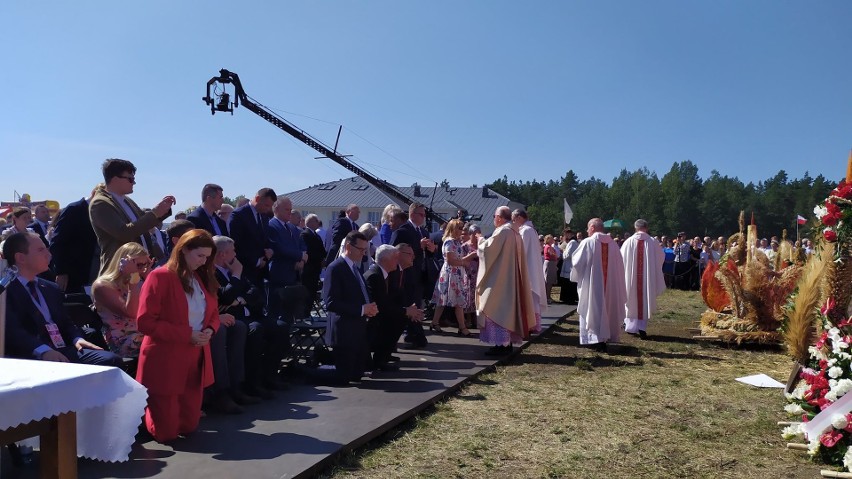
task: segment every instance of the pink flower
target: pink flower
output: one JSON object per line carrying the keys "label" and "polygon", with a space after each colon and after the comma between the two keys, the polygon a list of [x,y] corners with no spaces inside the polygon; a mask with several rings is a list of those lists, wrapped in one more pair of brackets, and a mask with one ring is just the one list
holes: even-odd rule
{"label": "pink flower", "polygon": [[826,302],[820,310],[821,315],[827,315],[829,311],[833,310],[835,305],[835,300],[834,302],[833,298],[829,297],[826,301]]}
{"label": "pink flower", "polygon": [[832,429],[832,430],[827,432],[820,437],[820,442],[825,446],[829,448],[833,447],[837,442],[843,438],[842,432],[837,430]]}

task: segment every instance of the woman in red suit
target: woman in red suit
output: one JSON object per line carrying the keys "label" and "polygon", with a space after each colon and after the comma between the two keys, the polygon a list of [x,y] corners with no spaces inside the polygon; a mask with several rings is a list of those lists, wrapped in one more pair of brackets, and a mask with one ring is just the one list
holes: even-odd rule
{"label": "woman in red suit", "polygon": [[146,279],[141,292],[137,328],[145,335],[140,350],[137,381],[147,387],[149,396],[145,416],[146,429],[158,442],[166,442],[196,430],[200,418],[203,389],[214,382],[209,343],[220,324],[216,297],[218,285],[214,275],[215,246],[210,234],[203,230],[195,229],[186,233],[181,237],[164,267],[153,270]]}

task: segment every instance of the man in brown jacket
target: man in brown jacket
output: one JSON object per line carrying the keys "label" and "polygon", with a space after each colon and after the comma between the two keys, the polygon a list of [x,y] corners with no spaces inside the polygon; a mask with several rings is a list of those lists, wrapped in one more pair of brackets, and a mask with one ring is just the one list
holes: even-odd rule
{"label": "man in brown jacket", "polygon": [[102,167],[105,184],[97,189],[89,205],[89,215],[100,246],[100,265],[99,274],[102,274],[119,247],[130,242],[137,242],[146,248],[151,256],[159,260],[163,258],[164,253],[157,243],[150,235],[150,230],[162,220],[171,215],[171,207],[175,202],[175,198],[170,195],[165,197],[146,214],[132,199],[125,196],[133,193],[136,168],[130,161],[118,159],[107,159]]}

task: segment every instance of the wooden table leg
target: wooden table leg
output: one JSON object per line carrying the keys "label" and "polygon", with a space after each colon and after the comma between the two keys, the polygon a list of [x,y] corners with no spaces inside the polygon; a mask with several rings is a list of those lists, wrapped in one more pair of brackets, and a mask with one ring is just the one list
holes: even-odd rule
{"label": "wooden table leg", "polygon": [[77,479],[77,453],[76,430],[76,415],[73,411],[51,418],[49,429],[40,436],[40,456],[41,478]]}

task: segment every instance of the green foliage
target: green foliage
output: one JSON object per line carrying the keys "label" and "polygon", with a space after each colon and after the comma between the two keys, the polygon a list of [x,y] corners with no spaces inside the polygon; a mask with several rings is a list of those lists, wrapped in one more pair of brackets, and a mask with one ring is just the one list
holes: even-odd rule
{"label": "green foliage", "polygon": [[[599,217],[605,220],[615,218],[623,220],[629,229],[635,219],[644,218],[650,223],[652,234],[671,234],[685,230],[688,235],[711,236],[729,235],[737,231],[739,211],[746,210],[747,220],[753,212],[761,234],[767,236],[776,235],[780,237],[783,229],[787,229],[789,238],[795,236],[797,214],[811,219],[813,207],[824,199],[836,184],[820,175],[814,178],[805,173],[803,178],[790,180],[783,169],[763,182],[745,184],[736,177],[723,176],[714,169],[705,181],[700,178],[697,166],[689,160],[672,164],[671,169],[661,178],[644,167],[633,171],[623,170],[609,183],[595,177],[581,181],[571,169],[557,180],[537,181],[514,181],[504,176],[487,185],[496,192],[525,205],[540,234],[559,234],[563,228],[563,198],[567,200],[573,212],[572,229],[582,231],[590,218]],[[810,235],[811,224],[799,228],[803,236]]]}

